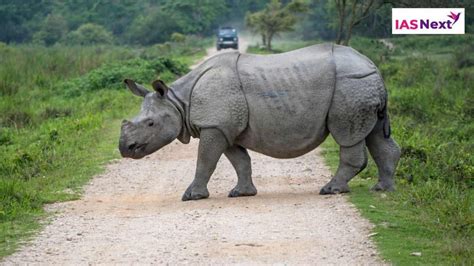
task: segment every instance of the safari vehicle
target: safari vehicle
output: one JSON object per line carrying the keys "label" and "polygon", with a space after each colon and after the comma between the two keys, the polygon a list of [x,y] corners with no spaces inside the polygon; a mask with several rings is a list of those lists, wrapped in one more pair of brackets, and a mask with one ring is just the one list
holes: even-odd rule
{"label": "safari vehicle", "polygon": [[217,45],[216,43],[217,50],[228,48],[238,49],[238,38],[237,31],[235,28],[231,27],[222,27],[218,29],[217,38]]}

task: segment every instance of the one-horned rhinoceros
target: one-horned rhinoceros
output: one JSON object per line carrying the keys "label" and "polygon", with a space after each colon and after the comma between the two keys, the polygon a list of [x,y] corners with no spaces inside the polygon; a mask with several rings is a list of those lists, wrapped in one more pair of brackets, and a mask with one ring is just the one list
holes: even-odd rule
{"label": "one-horned rhinoceros", "polygon": [[119,148],[122,156],[138,159],[156,151],[178,138],[182,143],[189,143],[191,137],[200,138],[195,178],[183,195],[182,200],[195,200],[209,197],[207,185],[221,155],[225,154],[237,172],[238,184],[228,193],[230,197],[257,195],[257,191],[251,179],[251,164],[247,149],[277,158],[294,158],[317,148],[330,133],[340,147],[340,162],[335,176],[320,190],[320,194],[331,194],[349,192],[348,182],[367,165],[366,145],[378,167],[379,179],[373,190],[394,190],[393,175],[400,156],[400,149],[390,135],[389,119],[387,115],[387,95],[381,75],[374,64],[367,58],[351,48],[332,44],[320,44],[285,53],[273,55],[254,55],[235,52],[216,55],[173,83],[169,87],[160,80],[153,82],[154,93],[131,80],[124,81],[133,93],[144,98],[140,114],[131,121],[123,120]]}

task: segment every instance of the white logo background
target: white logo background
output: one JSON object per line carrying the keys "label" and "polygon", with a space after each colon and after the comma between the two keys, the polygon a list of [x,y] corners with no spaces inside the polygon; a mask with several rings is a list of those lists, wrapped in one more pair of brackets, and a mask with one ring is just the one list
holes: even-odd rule
{"label": "white logo background", "polygon": [[[392,34],[465,34],[465,12],[464,8],[392,8]],[[434,21],[439,22],[451,21],[451,25],[455,20],[447,16],[452,12],[456,14],[461,13],[458,20],[452,27],[453,28],[448,30],[447,23],[443,25],[447,28],[446,29],[440,28],[436,29],[428,28],[430,29],[420,28],[420,20],[429,20],[430,23]],[[400,26],[403,20],[407,21],[409,27],[411,27],[410,22],[412,20],[417,20],[418,28],[416,29],[410,29],[404,28],[400,29]],[[396,27],[396,20],[398,20],[398,30]]]}

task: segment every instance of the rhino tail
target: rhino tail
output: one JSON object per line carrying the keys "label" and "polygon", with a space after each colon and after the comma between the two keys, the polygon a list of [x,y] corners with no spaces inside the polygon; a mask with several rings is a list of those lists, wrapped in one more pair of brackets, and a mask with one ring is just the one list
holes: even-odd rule
{"label": "rhino tail", "polygon": [[382,122],[382,127],[384,138],[390,138],[391,133],[391,129],[389,116],[387,110],[387,97],[385,97],[385,102],[384,106],[378,113],[378,117]]}

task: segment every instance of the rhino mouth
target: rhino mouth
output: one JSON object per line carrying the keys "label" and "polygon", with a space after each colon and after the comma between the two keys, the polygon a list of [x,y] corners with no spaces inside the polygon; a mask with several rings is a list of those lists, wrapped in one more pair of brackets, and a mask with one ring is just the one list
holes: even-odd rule
{"label": "rhino mouth", "polygon": [[138,159],[142,158],[147,155],[146,151],[145,151],[148,144],[149,143],[137,144],[139,143],[134,143],[129,145],[128,146],[128,147],[120,149],[120,150],[122,157],[126,157],[134,159]]}
{"label": "rhino mouth", "polygon": [[148,143],[142,143],[144,144],[136,145],[135,145],[134,150],[135,154],[137,151],[141,151],[145,149]]}

